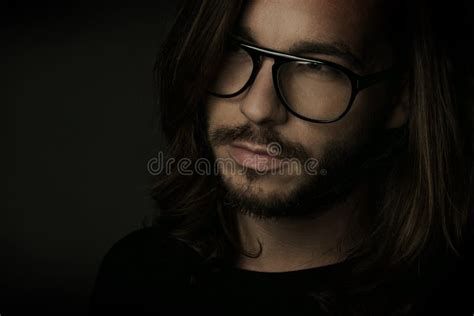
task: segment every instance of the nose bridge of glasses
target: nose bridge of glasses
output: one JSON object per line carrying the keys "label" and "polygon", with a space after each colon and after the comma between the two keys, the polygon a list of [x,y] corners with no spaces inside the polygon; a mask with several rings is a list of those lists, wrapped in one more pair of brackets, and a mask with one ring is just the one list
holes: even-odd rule
{"label": "nose bridge of glasses", "polygon": [[259,49],[253,47],[249,47],[245,45],[243,47],[251,57],[253,65],[253,68],[250,77],[245,86],[247,87],[254,84],[254,83],[257,78],[261,73],[262,68],[266,68],[265,65],[266,63],[270,63],[269,68],[271,65],[272,69],[270,72],[272,77],[276,68],[275,65],[278,64],[278,59],[273,55]]}
{"label": "nose bridge of glasses", "polygon": [[[253,63],[253,70],[250,78],[248,84],[253,84],[260,72],[261,68],[265,68],[264,67],[265,60],[272,63],[271,75],[274,87],[275,90],[279,89],[277,81],[278,81],[278,71],[281,65],[292,60],[291,58],[287,58],[285,54],[270,50],[258,47],[254,47],[249,45],[243,45],[243,47],[251,56]],[[278,91],[276,91],[278,95]]]}
{"label": "nose bridge of glasses", "polygon": [[248,50],[252,56],[253,61],[256,63],[257,68],[260,68],[265,60],[272,60],[273,62],[273,66],[280,64],[283,60],[283,58],[277,54],[270,51],[265,50],[256,48],[252,48]]}

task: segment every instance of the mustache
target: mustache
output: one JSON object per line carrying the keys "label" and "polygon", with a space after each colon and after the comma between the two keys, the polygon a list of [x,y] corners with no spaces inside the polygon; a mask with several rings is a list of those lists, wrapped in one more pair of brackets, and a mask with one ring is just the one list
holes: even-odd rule
{"label": "mustache", "polygon": [[265,146],[271,143],[276,143],[280,145],[281,151],[279,155],[275,158],[285,159],[284,158],[288,159],[295,158],[302,162],[309,159],[310,155],[306,151],[302,145],[293,141],[285,140],[279,135],[279,133],[269,128],[260,128],[257,130],[253,129],[249,124],[244,124],[246,125],[235,127],[219,127],[209,133],[209,143],[213,146],[227,145],[235,141],[248,141],[248,142]]}

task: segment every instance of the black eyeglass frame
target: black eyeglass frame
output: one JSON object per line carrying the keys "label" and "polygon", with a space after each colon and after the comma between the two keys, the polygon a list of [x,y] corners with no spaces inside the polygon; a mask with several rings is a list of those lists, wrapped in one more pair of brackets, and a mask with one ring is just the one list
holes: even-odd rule
{"label": "black eyeglass frame", "polygon": [[[207,91],[214,96],[224,98],[231,98],[240,94],[248,88],[254,81],[261,66],[261,56],[270,57],[274,59],[274,63],[272,67],[272,76],[275,89],[280,100],[288,112],[303,120],[316,123],[330,123],[338,121],[344,117],[349,112],[358,93],[362,90],[379,82],[393,77],[395,72],[393,68],[386,69],[369,75],[361,76],[357,74],[345,67],[335,63],[319,59],[301,57],[245,43],[234,38],[232,40],[248,53],[252,59],[253,67],[250,77],[241,89],[234,93],[230,94],[219,94],[211,91]],[[351,83],[351,96],[348,104],[343,112],[337,118],[326,120],[308,118],[294,111],[287,102],[280,90],[280,86],[278,78],[278,73],[281,66],[287,63],[295,61],[305,62],[313,64],[326,65],[334,68],[345,74],[349,79]]]}

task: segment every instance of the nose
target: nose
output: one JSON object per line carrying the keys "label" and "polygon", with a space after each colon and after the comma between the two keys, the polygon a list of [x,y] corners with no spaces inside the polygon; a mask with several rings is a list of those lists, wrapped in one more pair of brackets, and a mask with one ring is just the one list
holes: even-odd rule
{"label": "nose", "polygon": [[240,104],[240,111],[252,122],[259,125],[274,125],[284,123],[287,119],[287,113],[280,101],[274,87],[272,72],[272,67],[274,60],[270,58],[263,58],[257,74],[251,86],[247,89],[246,93]]}

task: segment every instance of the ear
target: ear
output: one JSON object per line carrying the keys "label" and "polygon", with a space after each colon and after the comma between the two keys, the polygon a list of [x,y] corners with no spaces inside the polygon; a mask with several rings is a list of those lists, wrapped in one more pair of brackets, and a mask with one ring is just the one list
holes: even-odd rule
{"label": "ear", "polygon": [[404,125],[408,120],[410,113],[410,111],[407,80],[404,80],[402,84],[398,94],[392,98],[392,106],[388,114],[387,113],[387,118],[385,126],[386,129],[398,128]]}

